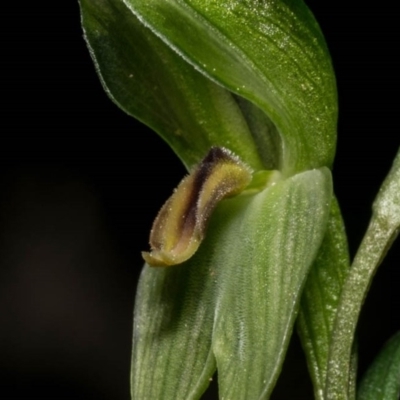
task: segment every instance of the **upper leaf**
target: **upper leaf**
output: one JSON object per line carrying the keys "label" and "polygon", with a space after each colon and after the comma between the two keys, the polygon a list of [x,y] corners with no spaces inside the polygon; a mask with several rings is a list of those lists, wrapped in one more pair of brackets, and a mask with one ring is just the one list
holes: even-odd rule
{"label": "upper leaf", "polygon": [[105,90],[114,102],[129,114],[140,120],[152,128],[165,139],[181,159],[188,169],[199,162],[212,146],[227,147],[256,170],[265,168],[259,154],[251,132],[236,101],[229,92],[205,77],[186,62],[148,29],[144,27],[121,0],[80,0],[85,37]]}
{"label": "upper leaf", "polygon": [[337,108],[335,81],[328,51],[318,25],[305,4],[299,0],[225,0],[123,0],[133,12],[160,37],[189,62],[211,79],[226,87],[231,91],[253,102],[265,112],[276,127],[282,138],[282,163],[280,167],[286,174],[322,166],[331,166],[335,152]]}

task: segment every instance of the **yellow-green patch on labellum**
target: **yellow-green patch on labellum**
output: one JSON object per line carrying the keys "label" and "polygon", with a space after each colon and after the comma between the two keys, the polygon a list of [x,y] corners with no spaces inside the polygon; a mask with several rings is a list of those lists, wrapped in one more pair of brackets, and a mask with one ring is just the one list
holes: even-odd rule
{"label": "yellow-green patch on labellum", "polygon": [[212,147],[205,157],[189,175],[184,178],[164,205],[159,212],[153,224],[150,236],[151,252],[142,252],[143,257],[150,266],[168,266],[182,263],[187,260],[195,253],[204,237],[207,222],[213,210],[219,201],[226,197],[238,194],[245,189],[252,179],[252,170],[235,155],[225,148],[217,147]]}

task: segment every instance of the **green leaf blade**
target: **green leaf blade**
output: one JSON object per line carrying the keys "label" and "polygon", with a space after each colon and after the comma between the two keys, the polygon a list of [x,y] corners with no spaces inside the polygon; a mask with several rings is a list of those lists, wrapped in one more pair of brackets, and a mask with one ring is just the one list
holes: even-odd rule
{"label": "green leaf blade", "polygon": [[195,260],[172,268],[153,268],[145,265],[139,284],[135,305],[134,328],[131,379],[131,391],[133,399],[147,400],[158,399],[173,400],[198,399],[206,388],[215,370],[215,362],[211,349],[211,337],[213,322],[213,280],[209,278],[208,264],[198,265]]}
{"label": "green leaf blade", "polygon": [[390,339],[378,355],[362,379],[359,390],[357,400],[398,400],[400,396],[400,331]]}
{"label": "green leaf blade", "polygon": [[329,55],[322,35],[311,13],[302,1],[231,1],[223,3],[213,0],[177,0],[144,2],[139,0],[124,0],[143,22],[180,54],[211,79],[219,83],[235,93],[250,100],[263,110],[276,126],[282,137],[283,170],[288,174],[322,166],[331,166],[335,150],[336,134],[337,104],[335,82]]}
{"label": "green leaf blade", "polygon": [[317,257],[308,277],[302,297],[298,320],[298,332],[305,352],[310,373],[313,382],[315,398],[319,400],[323,400],[330,342],[342,287],[344,281],[350,266],[350,262],[344,225],[336,198],[332,200],[329,222],[325,236]]}
{"label": "green leaf blade", "polygon": [[330,173],[326,171],[309,171],[280,182],[256,196],[248,205],[241,219],[236,219],[229,233],[221,239],[227,240],[220,246],[219,259],[220,267],[219,286],[213,338],[213,346],[217,364],[221,399],[261,399],[268,398],[272,391],[281,368],[298,308],[301,291],[308,271],[321,243],[328,217],[331,190]]}
{"label": "green leaf blade", "polygon": [[265,169],[258,152],[254,140],[240,109],[235,100],[229,92],[205,77],[186,62],[159,39],[137,19],[121,0],[80,0],[85,37],[105,91],[118,106],[156,131],[172,148],[189,169],[203,158],[211,146],[226,146],[256,170]]}

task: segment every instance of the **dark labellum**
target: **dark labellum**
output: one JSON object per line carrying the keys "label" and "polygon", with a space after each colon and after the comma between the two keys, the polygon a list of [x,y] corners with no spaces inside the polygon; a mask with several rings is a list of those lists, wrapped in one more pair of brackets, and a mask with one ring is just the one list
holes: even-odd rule
{"label": "dark labellum", "polygon": [[204,237],[207,223],[215,207],[223,198],[238,194],[246,188],[252,177],[252,170],[229,150],[219,147],[212,147],[209,152],[190,174],[183,179],[159,212],[153,224],[150,236],[151,252],[142,252],[144,260],[151,266],[168,266],[182,263],[187,260],[195,253]]}

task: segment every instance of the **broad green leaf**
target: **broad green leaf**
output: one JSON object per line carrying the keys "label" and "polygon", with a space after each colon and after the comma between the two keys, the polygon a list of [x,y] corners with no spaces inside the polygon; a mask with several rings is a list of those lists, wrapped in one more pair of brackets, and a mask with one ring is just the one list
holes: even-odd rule
{"label": "broad green leaf", "polygon": [[209,233],[193,258],[179,266],[162,269],[145,266],[139,285],[135,309],[134,337],[132,371],[132,396],[136,399],[198,399],[206,387],[217,364],[221,399],[266,399],[271,393],[280,370],[290,337],[297,311],[304,282],[323,238],[329,214],[331,194],[331,176],[327,169],[305,172],[277,182],[255,195],[242,195],[222,201],[211,219]]}
{"label": "broad green leaf", "polygon": [[308,277],[302,297],[298,320],[298,329],[300,337],[306,356],[314,388],[315,399],[323,400],[330,341],[342,286],[350,265],[346,236],[343,222],[337,200],[332,201],[328,227],[322,245]]}
{"label": "broad green leaf", "polygon": [[256,170],[265,168],[262,163],[251,133],[236,101],[228,91],[212,82],[197,71],[174,52],[149,30],[143,26],[121,0],[80,0],[82,19],[86,39],[97,70],[105,90],[114,102],[126,112],[150,126],[166,140],[188,168],[198,162],[208,151],[212,145],[227,147],[240,157]]}
{"label": "broad green leaf", "polygon": [[269,397],[280,371],[298,309],[301,292],[307,274],[316,255],[324,234],[328,218],[331,193],[330,173],[327,169],[320,171],[313,171],[302,173],[282,182],[255,196],[247,208],[243,218],[237,218],[225,237],[221,238],[217,259],[217,264],[222,266],[218,275],[219,290],[216,308],[215,324],[213,338],[213,347],[217,363],[221,399],[264,399]]}
{"label": "broad green leaf", "polygon": [[384,347],[379,354],[364,376],[361,382],[358,394],[358,400],[398,400],[400,397],[400,332],[399,332],[391,338]]}
{"label": "broad green leaf", "polygon": [[215,303],[215,267],[212,261],[206,262],[216,250],[212,243],[219,241],[219,232],[210,225],[210,236],[205,240],[197,253],[189,261],[178,266],[164,268],[144,267],[138,286],[135,304],[131,383],[132,399],[143,400],[185,400],[198,399],[207,387],[216,367],[211,345]]}
{"label": "broad green leaf", "polygon": [[252,102],[265,112],[276,127],[282,138],[282,168],[286,175],[294,172],[331,165],[334,157],[336,137],[337,103],[334,75],[327,48],[319,27],[311,13],[301,0],[262,1],[254,0],[123,0],[143,23],[149,27],[184,58],[211,79]]}

